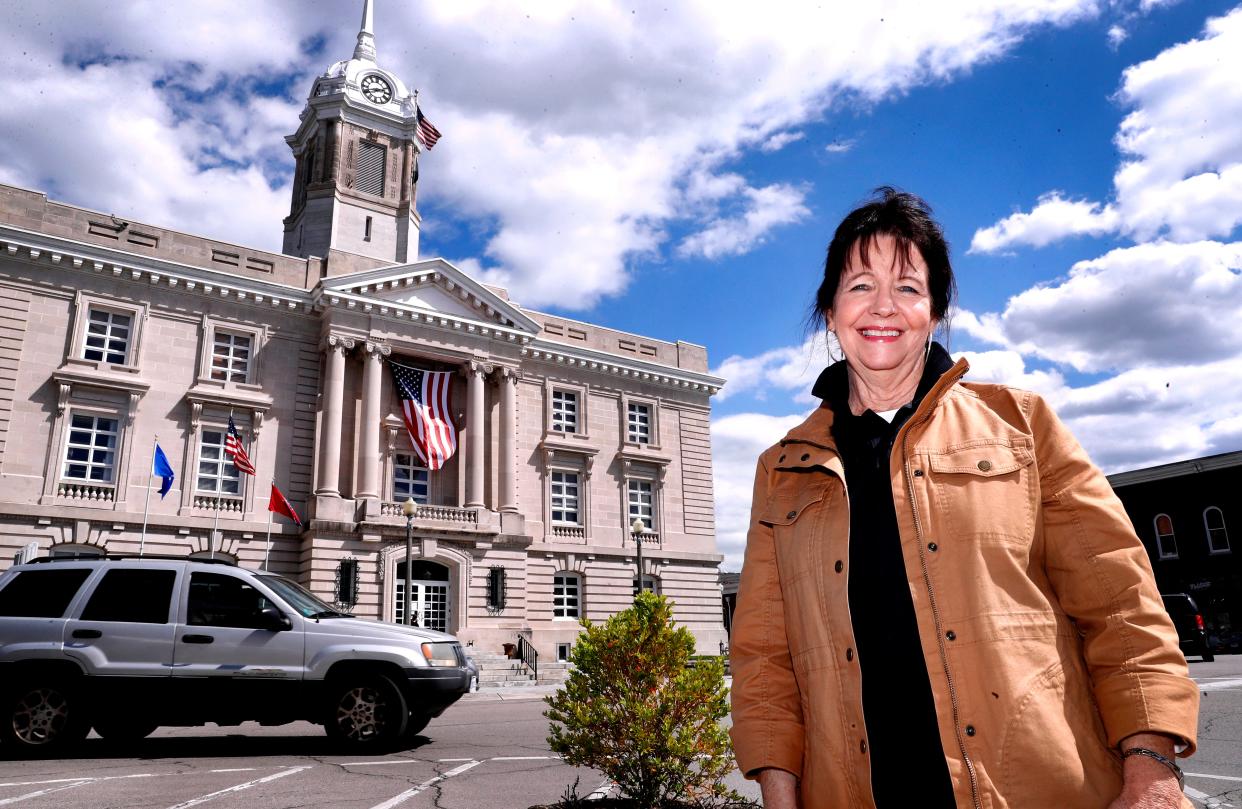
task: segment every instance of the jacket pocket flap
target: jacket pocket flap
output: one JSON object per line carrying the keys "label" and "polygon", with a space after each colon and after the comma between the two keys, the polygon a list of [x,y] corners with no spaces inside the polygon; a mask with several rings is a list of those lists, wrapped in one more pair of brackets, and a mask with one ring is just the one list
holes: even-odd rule
{"label": "jacket pocket flap", "polygon": [[768,502],[764,511],[758,520],[767,525],[789,525],[796,521],[806,508],[822,500],[827,490],[829,481],[801,485],[789,491],[780,491]]}
{"label": "jacket pocket flap", "polygon": [[934,473],[962,473],[985,477],[990,477],[1008,474],[1030,465],[1033,461],[1033,455],[1029,446],[989,443],[968,446],[929,454],[929,466]]}

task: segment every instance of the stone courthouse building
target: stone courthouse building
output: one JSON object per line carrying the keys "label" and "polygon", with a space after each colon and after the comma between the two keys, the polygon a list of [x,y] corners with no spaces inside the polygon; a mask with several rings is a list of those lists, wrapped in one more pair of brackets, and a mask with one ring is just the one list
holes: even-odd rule
{"label": "stone courthouse building", "polygon": [[[411,611],[420,624],[444,629],[491,651],[525,633],[545,659],[563,655],[577,633],[577,617],[603,618],[627,606],[637,581],[633,519],[644,519],[643,582],[675,600],[675,617],[695,632],[701,652],[714,652],[724,636],[714,530],[709,400],[724,381],[709,374],[705,348],[658,340],[526,309],[442,259],[418,255],[419,114],[414,96],[400,78],[376,64],[369,0],[353,58],[334,64],[315,81],[290,144],[297,172],[280,255],[50,201],[39,192],[0,185],[0,567],[33,555],[145,553],[227,557],[253,569],[265,564],[363,617],[402,619],[406,526],[401,503],[414,499]],[[459,449],[443,469],[429,472],[413,452],[388,362],[453,373],[451,417],[459,431]],[[223,453],[230,415],[258,474],[241,475]],[[267,542],[269,492],[273,481],[303,517],[303,528],[277,516]],[[150,469],[156,440],[177,473],[172,490],[161,499]]]}

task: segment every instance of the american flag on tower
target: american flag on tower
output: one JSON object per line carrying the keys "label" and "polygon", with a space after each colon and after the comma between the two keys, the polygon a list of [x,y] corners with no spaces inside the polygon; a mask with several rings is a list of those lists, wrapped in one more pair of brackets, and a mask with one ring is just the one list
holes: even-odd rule
{"label": "american flag on tower", "polygon": [[231,413],[228,420],[228,431],[225,439],[224,448],[225,454],[230,457],[235,467],[242,472],[255,476],[256,470],[248,456],[242,442]]}
{"label": "american flag on tower", "polygon": [[429,151],[433,148],[441,137],[439,130],[422,114],[421,109],[416,106],[417,130],[419,136]]}
{"label": "american flag on tower", "polygon": [[396,388],[402,404],[403,418],[414,450],[430,471],[439,470],[451,458],[457,447],[457,433],[451,418],[451,399],[450,395],[453,372],[433,372],[406,366],[390,361]]}

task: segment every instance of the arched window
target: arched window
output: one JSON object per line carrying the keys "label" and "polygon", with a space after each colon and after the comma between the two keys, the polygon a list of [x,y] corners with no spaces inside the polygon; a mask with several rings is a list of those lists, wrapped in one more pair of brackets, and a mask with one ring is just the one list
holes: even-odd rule
{"label": "arched window", "polygon": [[561,618],[578,619],[581,615],[582,582],[580,574],[564,571],[559,571],[554,575],[553,586],[553,618]]}
{"label": "arched window", "polygon": [[1203,513],[1204,526],[1208,541],[1209,550],[1210,554],[1218,554],[1229,553],[1231,549],[1222,512],[1220,508],[1213,506],[1207,508]]}
{"label": "arched window", "polygon": [[1159,559],[1174,559],[1179,557],[1171,518],[1166,514],[1158,514],[1154,520],[1158,555]]}

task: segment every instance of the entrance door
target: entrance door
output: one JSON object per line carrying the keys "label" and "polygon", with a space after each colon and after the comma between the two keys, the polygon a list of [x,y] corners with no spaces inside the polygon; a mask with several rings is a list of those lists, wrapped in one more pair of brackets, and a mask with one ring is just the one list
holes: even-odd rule
{"label": "entrance door", "polygon": [[[411,562],[411,613],[415,624],[430,629],[447,632],[451,621],[450,581],[448,568],[440,564],[423,560]],[[405,623],[404,605],[405,601],[405,562],[396,564],[394,595],[395,599],[393,614],[396,623]]]}

